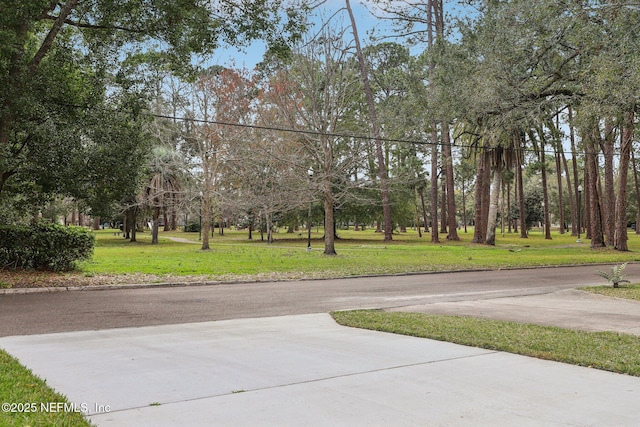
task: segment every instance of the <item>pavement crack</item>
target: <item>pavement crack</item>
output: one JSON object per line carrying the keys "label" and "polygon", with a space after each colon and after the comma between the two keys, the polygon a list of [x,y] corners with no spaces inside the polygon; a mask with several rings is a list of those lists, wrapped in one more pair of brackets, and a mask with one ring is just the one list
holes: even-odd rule
{"label": "pavement crack", "polygon": [[133,410],[138,410],[153,407],[172,405],[188,402],[192,402],[234,395],[240,395],[248,393],[284,388],[299,385],[316,383],[333,380],[341,378],[346,378],[369,374],[432,364],[441,363],[486,356],[498,353],[498,351],[492,351],[488,350],[477,354],[433,360],[391,366],[348,373],[304,380],[287,383],[248,389],[241,388],[241,389],[230,390],[229,392],[196,397],[179,400],[163,402],[159,404],[151,404],[144,406],[139,406],[117,409],[113,409],[109,412],[87,414],[92,417]]}

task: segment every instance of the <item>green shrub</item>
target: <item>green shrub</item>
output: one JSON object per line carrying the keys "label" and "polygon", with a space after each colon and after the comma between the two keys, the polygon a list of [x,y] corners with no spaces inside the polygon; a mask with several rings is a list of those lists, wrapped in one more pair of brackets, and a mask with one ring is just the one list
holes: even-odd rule
{"label": "green shrub", "polygon": [[620,283],[631,283],[625,277],[622,273],[628,263],[624,263],[613,267],[611,273],[602,271],[597,271],[596,274],[597,275],[604,278],[613,285],[614,288],[618,288]]}
{"label": "green shrub", "polygon": [[192,222],[185,225],[184,231],[187,232],[199,232],[201,228],[199,223],[195,222],[196,223]]}
{"label": "green shrub", "polygon": [[80,227],[70,227],[45,222],[41,222],[31,226],[0,226],[0,267],[7,268],[40,269],[44,270],[63,271],[72,270],[75,266],[75,262],[91,258],[95,241],[94,235],[89,231]]}

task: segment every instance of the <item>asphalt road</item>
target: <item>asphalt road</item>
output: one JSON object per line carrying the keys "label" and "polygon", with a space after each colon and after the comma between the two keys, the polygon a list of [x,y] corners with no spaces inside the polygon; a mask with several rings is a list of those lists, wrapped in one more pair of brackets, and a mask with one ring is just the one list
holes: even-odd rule
{"label": "asphalt road", "polygon": [[[43,334],[47,333],[186,323],[228,319],[319,313],[335,310],[362,308],[395,308],[445,301],[459,301],[521,295],[541,294],[561,289],[605,282],[594,274],[596,270],[609,268],[600,266],[580,266],[536,269],[444,273],[328,280],[234,284],[225,285],[106,290],[72,291],[0,295],[0,336]],[[630,264],[624,272],[631,279],[640,281],[640,264]]]}

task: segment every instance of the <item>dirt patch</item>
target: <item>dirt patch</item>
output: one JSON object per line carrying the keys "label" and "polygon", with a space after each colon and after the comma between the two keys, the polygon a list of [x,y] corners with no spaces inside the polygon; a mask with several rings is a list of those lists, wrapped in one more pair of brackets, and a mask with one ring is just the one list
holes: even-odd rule
{"label": "dirt patch", "polygon": [[50,287],[62,287],[85,286],[126,284],[137,283],[150,283],[157,282],[160,278],[154,275],[138,274],[114,275],[89,275],[80,272],[60,273],[37,271],[0,271],[0,288],[27,288]]}
{"label": "dirt patch", "polygon": [[187,284],[249,282],[278,281],[327,278],[326,273],[319,272],[310,274],[299,272],[272,272],[255,275],[200,275],[188,276],[166,275],[156,275],[137,273],[114,275],[107,274],[95,275],[78,272],[59,273],[38,271],[12,271],[0,270],[0,289],[35,288],[68,287],[80,287],[110,285],[151,284],[167,283],[172,284]]}

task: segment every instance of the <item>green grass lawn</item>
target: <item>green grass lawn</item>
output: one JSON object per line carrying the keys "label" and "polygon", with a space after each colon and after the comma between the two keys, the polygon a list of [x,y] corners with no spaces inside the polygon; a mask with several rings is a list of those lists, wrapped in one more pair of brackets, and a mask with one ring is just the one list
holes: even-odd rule
{"label": "green grass lawn", "polygon": [[[3,406],[0,412],[0,426],[8,427],[45,426],[72,427],[82,427],[91,425],[80,412],[83,408],[70,406],[68,400],[62,395],[54,391],[41,379],[35,376],[15,359],[0,349],[0,402]],[[65,402],[67,406],[65,411]]]}
{"label": "green grass lawn", "polygon": [[523,355],[637,376],[640,376],[640,337],[632,335],[609,332],[586,332],[552,327],[510,322],[418,313],[386,312],[374,310],[360,310],[331,313],[335,320],[342,325],[419,337]]}
{"label": "green grass lawn", "polygon": [[[213,280],[232,280],[237,277],[248,277],[286,279],[339,277],[359,275],[474,269],[491,269],[570,264],[640,262],[640,237],[631,233],[629,243],[631,252],[619,252],[608,249],[590,250],[588,241],[577,245],[574,236],[554,234],[552,240],[545,240],[540,232],[532,232],[529,239],[521,239],[518,234],[508,234],[504,237],[498,237],[498,244],[494,247],[470,243],[473,233],[461,234],[461,242],[447,242],[444,235],[440,244],[431,244],[429,235],[419,238],[415,231],[394,235],[394,242],[382,242],[382,235],[371,230],[363,231],[339,230],[340,239],[336,244],[337,256],[323,256],[322,232],[314,229],[312,245],[313,251],[307,252],[306,233],[276,233],[276,242],[272,244],[260,241],[259,234],[254,232],[254,240],[248,240],[246,231],[225,230],[224,237],[217,233],[210,239],[211,251],[201,251],[198,242],[198,233],[161,232],[159,245],[150,245],[150,233],[138,233],[138,242],[132,243],[119,236],[114,236],[112,230],[96,231],[97,245],[92,260],[81,264],[80,269],[86,275],[143,273],[164,276],[206,276]],[[193,244],[170,241],[171,237],[192,240]]]}
{"label": "green grass lawn", "polygon": [[610,285],[596,286],[580,288],[582,290],[606,296],[619,298],[636,300],[640,300],[640,284],[621,284],[618,288],[614,288]]}
{"label": "green grass lawn", "polygon": [[[630,233],[629,247],[632,251],[623,253],[610,250],[590,250],[588,240],[578,245],[570,235],[553,234],[553,240],[545,240],[540,232],[532,232],[529,239],[520,239],[518,234],[498,236],[498,245],[490,247],[470,243],[472,233],[461,233],[461,242],[447,242],[442,235],[442,244],[431,244],[429,235],[419,238],[416,232],[396,234],[393,242],[384,243],[380,234],[369,231],[340,230],[341,239],[335,244],[339,256],[323,256],[322,232],[314,229],[311,253],[306,250],[306,234],[277,233],[274,245],[260,241],[258,232],[250,242],[246,232],[225,230],[224,237],[217,234],[211,238],[211,251],[199,250],[197,233],[161,232],[159,245],[150,245],[150,232],[138,234],[138,242],[132,243],[114,234],[114,230],[96,231],[97,245],[92,260],[81,264],[79,276],[87,278],[103,275],[129,276],[142,273],[161,281],[168,276],[205,277],[214,280],[233,280],[315,278],[463,269],[476,269],[599,263],[617,263],[639,261],[640,237]],[[579,332],[539,326],[444,316],[430,316],[412,313],[386,313],[374,311],[332,313],[338,322],[347,325],[444,340],[474,346],[523,354],[640,376],[640,338],[620,334]],[[40,410],[40,402],[66,402],[64,397],[56,393],[8,354],[0,350],[0,395],[5,403],[35,403]],[[90,424],[78,412],[44,412],[39,410],[35,412],[0,412],[0,426],[86,426]],[[637,298],[640,293],[640,284],[614,290],[617,296],[626,297],[624,289],[632,289]],[[195,243],[173,242],[170,238],[188,239]],[[613,290],[610,286],[600,288],[605,292]],[[45,280],[40,276],[35,276],[34,281]],[[70,278],[62,276],[64,283]],[[598,291],[597,287],[588,290]]]}
{"label": "green grass lawn", "polygon": [[[640,376],[640,336],[610,332],[586,332],[553,327],[502,321],[443,315],[430,315],[419,313],[385,312],[377,310],[356,310],[331,313],[335,320],[342,325],[432,339],[488,349],[507,352],[637,376]],[[579,289],[597,294],[618,298],[640,300],[640,284],[623,285],[616,289],[609,285],[583,287]]]}

